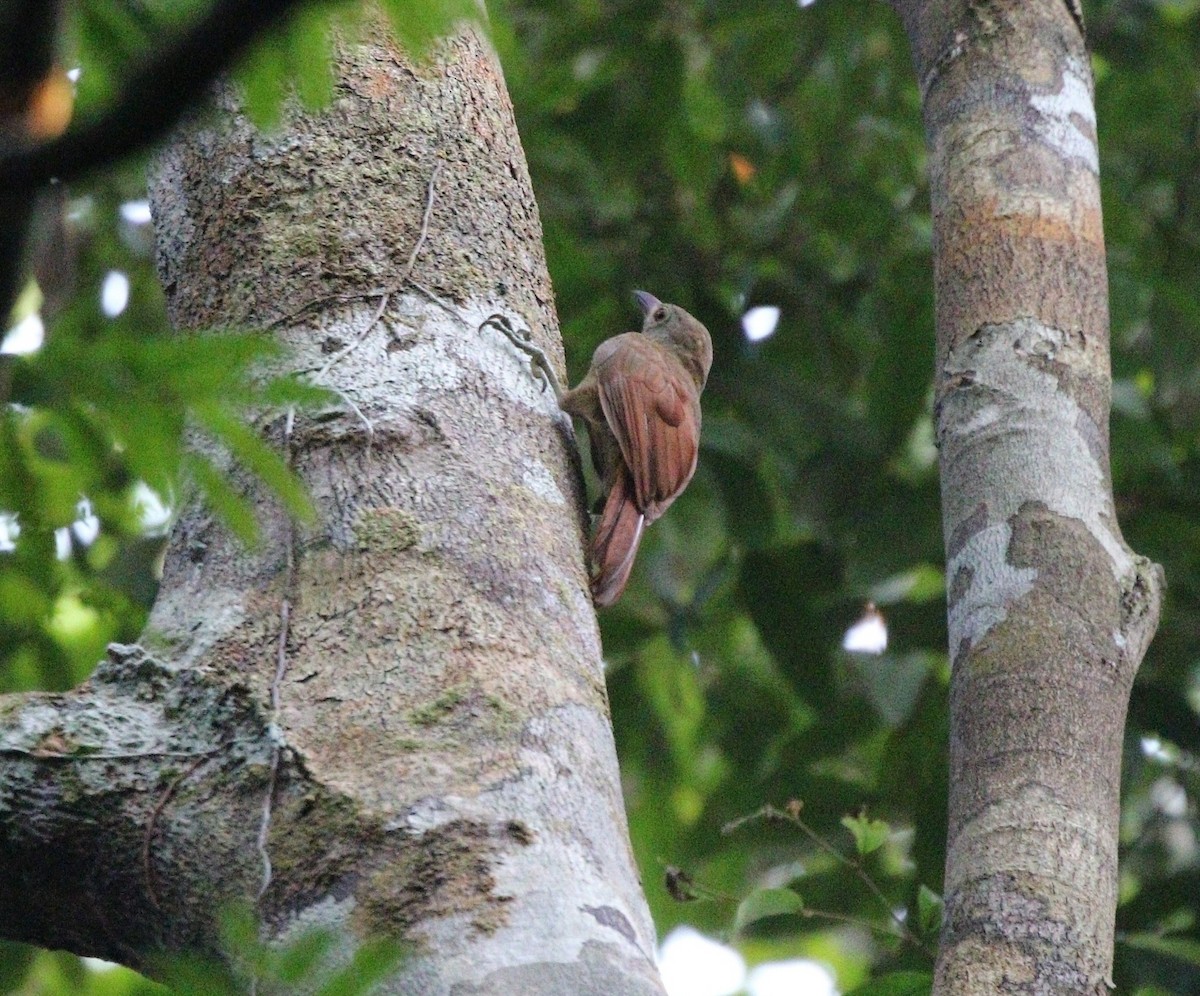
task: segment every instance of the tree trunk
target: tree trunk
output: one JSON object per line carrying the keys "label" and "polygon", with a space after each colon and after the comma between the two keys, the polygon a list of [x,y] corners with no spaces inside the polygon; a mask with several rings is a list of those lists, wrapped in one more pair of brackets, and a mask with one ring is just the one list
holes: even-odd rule
{"label": "tree trunk", "polygon": [[256,896],[268,941],[314,925],[334,928],[350,944],[374,933],[400,937],[415,947],[387,993],[660,994],[651,924],[628,844],[596,627],[582,555],[583,499],[568,426],[515,349],[483,320],[499,311],[561,358],[536,209],[499,66],[485,43],[468,31],[441,46],[429,63],[413,64],[378,33],[344,56],[332,108],[315,118],[294,113],[279,134],[261,135],[235,116],[188,130],[163,156],[151,181],[161,269],[173,320],[179,327],[272,326],[288,349],[286,365],[336,390],[342,402],[319,415],[272,413],[261,426],[305,480],[319,512],[313,527],[294,526],[256,481],[230,469],[258,511],[264,541],[247,551],[199,505],[187,508],[177,524],[143,647],[116,648],[88,685],[68,695],[25,695],[0,701],[0,901],[8,937],[144,965],[161,950],[217,950],[217,918],[223,899]]}
{"label": "tree trunk", "polygon": [[1110,975],[1116,898],[1120,757],[1130,685],[1158,620],[1160,569],[1130,552],[1117,527],[1111,492],[1108,433],[1110,391],[1107,289],[1090,66],[1077,13],[1066,0],[896,0],[914,52],[930,155],[937,330],[936,427],[940,450],[952,668],[949,823],[945,915],[934,993],[957,996],[987,993],[1102,993]]}

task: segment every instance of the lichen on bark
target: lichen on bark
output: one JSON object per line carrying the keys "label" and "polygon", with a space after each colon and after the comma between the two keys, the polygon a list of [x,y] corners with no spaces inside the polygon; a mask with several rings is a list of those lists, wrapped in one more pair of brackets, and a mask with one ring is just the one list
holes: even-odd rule
{"label": "lichen on bark", "polygon": [[1128,548],[1116,523],[1108,458],[1110,393],[1108,305],[1091,74],[1080,23],[1063,0],[894,0],[912,45],[930,154],[937,334],[936,412],[942,481],[951,659],[950,811],[945,916],[935,982],[937,996],[1007,993],[1100,993],[1110,972],[1116,895],[1116,847],[1122,733],[1130,686],[1157,620],[1160,571]]}
{"label": "lichen on bark", "polygon": [[[417,67],[379,29],[342,53],[332,106],[316,116],[291,109],[279,133],[262,135],[237,116],[233,91],[221,92],[219,113],[181,131],[151,173],[160,269],[171,315],[183,335],[236,324],[268,329],[287,348],[282,366],[334,388],[339,400],[321,412],[263,413],[261,434],[287,454],[318,509],[315,524],[292,523],[261,484],[219,452],[212,453],[259,515],[261,544],[245,549],[199,504],[181,508],[149,626],[156,657],[133,651],[118,680],[52,700],[22,700],[15,714],[47,717],[28,744],[75,744],[75,728],[58,720],[99,703],[98,688],[135,703],[142,684],[157,698],[128,708],[155,716],[167,743],[201,741],[208,754],[123,767],[137,787],[114,804],[112,835],[77,839],[112,886],[112,907],[95,916],[65,916],[87,885],[59,880],[43,861],[31,861],[31,879],[0,858],[0,900],[21,895],[28,939],[141,965],[148,950],[218,950],[219,899],[255,898],[267,942],[281,942],[312,925],[334,929],[347,947],[376,931],[404,939],[412,953],[386,992],[661,993],[653,960],[653,930],[630,853],[585,564],[583,487],[568,428],[510,343],[480,326],[495,311],[528,328],[561,370],[562,358],[535,204],[499,66],[480,34],[464,29]],[[79,834],[71,812],[113,796],[113,787],[78,782],[91,770],[28,754],[17,764],[55,776],[64,835]],[[37,797],[11,810],[16,827],[37,824]],[[119,737],[118,711],[90,713],[106,737]],[[0,819],[0,846],[23,840]],[[184,703],[168,716],[157,700]]]}

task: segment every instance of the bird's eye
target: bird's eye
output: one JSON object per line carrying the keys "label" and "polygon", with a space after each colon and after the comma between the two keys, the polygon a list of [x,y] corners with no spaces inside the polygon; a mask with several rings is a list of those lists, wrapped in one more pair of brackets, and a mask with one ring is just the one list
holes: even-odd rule
{"label": "bird's eye", "polygon": [[665,321],[666,316],[665,308],[659,307],[653,314],[653,320],[657,322]]}

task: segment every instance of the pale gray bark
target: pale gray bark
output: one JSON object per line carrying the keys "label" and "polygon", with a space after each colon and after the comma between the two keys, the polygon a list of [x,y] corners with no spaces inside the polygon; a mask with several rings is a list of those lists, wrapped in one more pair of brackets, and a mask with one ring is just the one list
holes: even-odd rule
{"label": "pale gray bark", "polygon": [[1158,619],[1160,570],[1127,548],[1117,524],[1111,493],[1108,427],[1111,386],[1106,275],[1091,72],[1076,9],[1062,0],[895,0],[912,43],[930,153],[937,329],[936,417],[942,479],[951,659],[950,811],[945,917],[934,992],[946,996],[1003,993],[1102,994],[1111,968],[1116,889],[1121,744],[1129,689]]}
{"label": "pale gray bark", "polygon": [[[187,508],[174,531],[161,593],[140,648],[121,648],[86,687],[65,696],[22,696],[0,703],[0,908],[20,911],[5,935],[143,965],[156,950],[217,949],[214,921],[224,897],[255,897],[269,939],[285,939],[301,926],[328,925],[351,941],[382,932],[416,945],[390,993],[659,994],[653,932],[628,843],[595,621],[583,560],[583,498],[568,425],[507,339],[482,324],[493,311],[506,315],[562,363],[537,214],[499,66],[486,44],[469,31],[442,45],[431,62],[414,66],[380,34],[345,56],[332,108],[314,117],[294,113],[279,134],[263,135],[223,112],[178,138],[158,165],[151,183],[163,278],[173,319],[184,330],[226,325],[271,326],[288,349],[285,365],[337,390],[342,401],[323,413],[265,414],[262,431],[288,453],[319,510],[314,526],[294,526],[258,484],[230,469],[260,514],[264,542],[245,550],[201,506]],[[267,794],[272,799],[264,849],[257,842]]]}

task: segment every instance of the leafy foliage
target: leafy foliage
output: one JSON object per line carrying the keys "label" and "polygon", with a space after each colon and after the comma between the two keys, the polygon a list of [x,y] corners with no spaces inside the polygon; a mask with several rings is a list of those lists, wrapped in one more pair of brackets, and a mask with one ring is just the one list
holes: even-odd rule
{"label": "leafy foliage", "polygon": [[301,985],[315,996],[367,996],[396,972],[403,959],[403,949],[393,941],[377,940],[361,944],[346,957],[336,950],[336,939],[330,932],[314,928],[303,932],[280,947],[268,947],[259,940],[259,924],[249,909],[234,907],[224,911],[223,936],[235,969],[207,958],[171,956],[162,958],[154,970],[161,983],[155,983],[127,969],[109,965],[88,968],[82,960],[62,953],[38,952],[32,947],[0,942],[0,991],[11,992],[24,977],[22,993],[69,993],[73,996],[197,996],[243,996],[251,981],[273,991],[288,991]]}
{"label": "leafy foliage", "polygon": [[[930,395],[933,361],[930,224],[919,104],[904,40],[887,5],[865,0],[821,0],[809,7],[769,0],[510,0],[490,13],[535,183],[571,370],[581,372],[597,342],[635,321],[627,292],[640,285],[699,314],[713,334],[717,358],[706,395],[703,453],[694,485],[648,533],[630,591],[601,621],[636,854],[660,931],[686,920],[717,936],[737,931],[751,960],[808,955],[832,965],[842,987],[864,995],[929,992],[928,957],[916,947],[808,911],[879,922],[880,897],[816,840],[783,821],[757,820],[728,836],[720,828],[773,802],[804,798],[806,820],[822,841],[847,840],[842,817],[848,818],[863,873],[924,940],[938,930],[944,849],[947,668],[941,540]],[[1200,272],[1199,11],[1193,2],[1098,0],[1085,6],[1094,58],[1110,271],[1114,359],[1113,474],[1122,525],[1132,547],[1165,565],[1170,584],[1162,625],[1134,689],[1126,754],[1116,984],[1133,993],[1200,991],[1197,821],[1200,679]],[[296,385],[269,394],[249,377],[262,357],[252,338],[175,340],[166,333],[143,234],[116,219],[116,205],[141,193],[131,172],[103,178],[71,205],[82,240],[78,271],[62,291],[46,290],[47,347],[27,360],[0,359],[0,380],[25,407],[0,418],[0,505],[21,520],[14,550],[0,554],[0,678],[7,687],[65,687],[86,673],[105,639],[136,631],[147,596],[143,526],[132,505],[138,480],[175,499],[185,426],[204,427],[300,508],[291,479],[236,418],[265,404],[313,400]],[[203,0],[76,0],[67,7],[83,115],[111,100],[133,60],[207,9]],[[358,4],[315,4],[261,45],[237,71],[257,121],[271,122],[288,93],[313,107],[329,99],[327,16],[353,31]],[[419,46],[475,7],[464,0],[388,0],[387,15],[408,43]],[[890,646],[878,657],[844,651],[841,637],[870,600],[884,612]],[[190,469],[234,527],[250,530],[224,466],[200,461]],[[73,527],[86,494],[105,538],[57,560],[53,533]],[[94,295],[107,269],[131,275],[131,307],[115,321],[100,317]],[[740,319],[755,304],[781,309],[773,336],[752,343]],[[77,964],[56,959],[48,991],[86,991]],[[0,984],[22,978],[32,954],[8,947],[0,957]],[[704,884],[685,906],[672,896],[662,869]]]}
{"label": "leafy foliage", "polygon": [[892,972],[852,991],[846,996],[928,996],[932,987],[932,977],[928,972]]}
{"label": "leafy foliage", "polygon": [[734,919],[733,928],[734,932],[740,932],[750,925],[764,919],[794,914],[803,910],[803,902],[800,896],[790,889],[767,888],[758,890],[752,893],[739,903]]}
{"label": "leafy foliage", "polygon": [[921,931],[925,936],[936,937],[941,928],[944,911],[943,898],[934,892],[922,883],[918,890],[917,901],[918,925]]}
{"label": "leafy foliage", "polygon": [[886,841],[890,833],[890,828],[885,821],[869,819],[864,816],[854,817],[845,815],[840,822],[849,830],[854,838],[857,850],[860,855],[867,855],[879,849]]}
{"label": "leafy foliage", "polygon": [[[236,533],[251,542],[257,529],[251,512],[210,457],[184,450],[189,426],[205,432],[231,456],[271,485],[294,515],[311,515],[307,499],[279,455],[241,420],[269,404],[314,404],[327,395],[286,376],[265,381],[258,371],[277,351],[264,336],[242,333],[179,337],[166,330],[160,293],[143,260],[120,243],[120,222],[102,223],[97,199],[87,197],[71,208],[81,216],[78,226],[96,241],[97,256],[83,256],[75,293],[56,316],[42,348],[30,354],[0,356],[9,403],[0,414],[0,507],[6,514],[5,542],[11,549],[0,558],[0,608],[8,625],[0,629],[0,681],[11,688],[29,682],[52,688],[69,687],[90,672],[107,641],[135,636],[154,588],[145,577],[162,545],[163,524],[148,530],[140,506],[149,492],[168,504],[181,500],[179,470],[187,466]],[[110,265],[126,266],[133,279],[127,306],[112,318],[103,313],[99,290],[108,278],[93,262],[106,257]],[[91,529],[81,527],[81,505],[96,522]]]}
{"label": "leafy foliage", "polygon": [[[365,22],[363,5],[351,0],[306,0],[281,27],[267,34],[242,61],[235,76],[242,87],[247,114],[262,127],[276,123],[284,100],[293,94],[308,108],[324,107],[332,96],[332,45],[335,32],[347,39],[355,38]],[[78,86],[78,108],[85,116],[112,102],[134,67],[162,40],[190,29],[210,6],[206,0],[74,0],[66,9],[73,61],[84,69]],[[472,0],[384,0],[381,5],[397,38],[411,51],[419,55],[460,21],[480,21],[480,7]]]}

